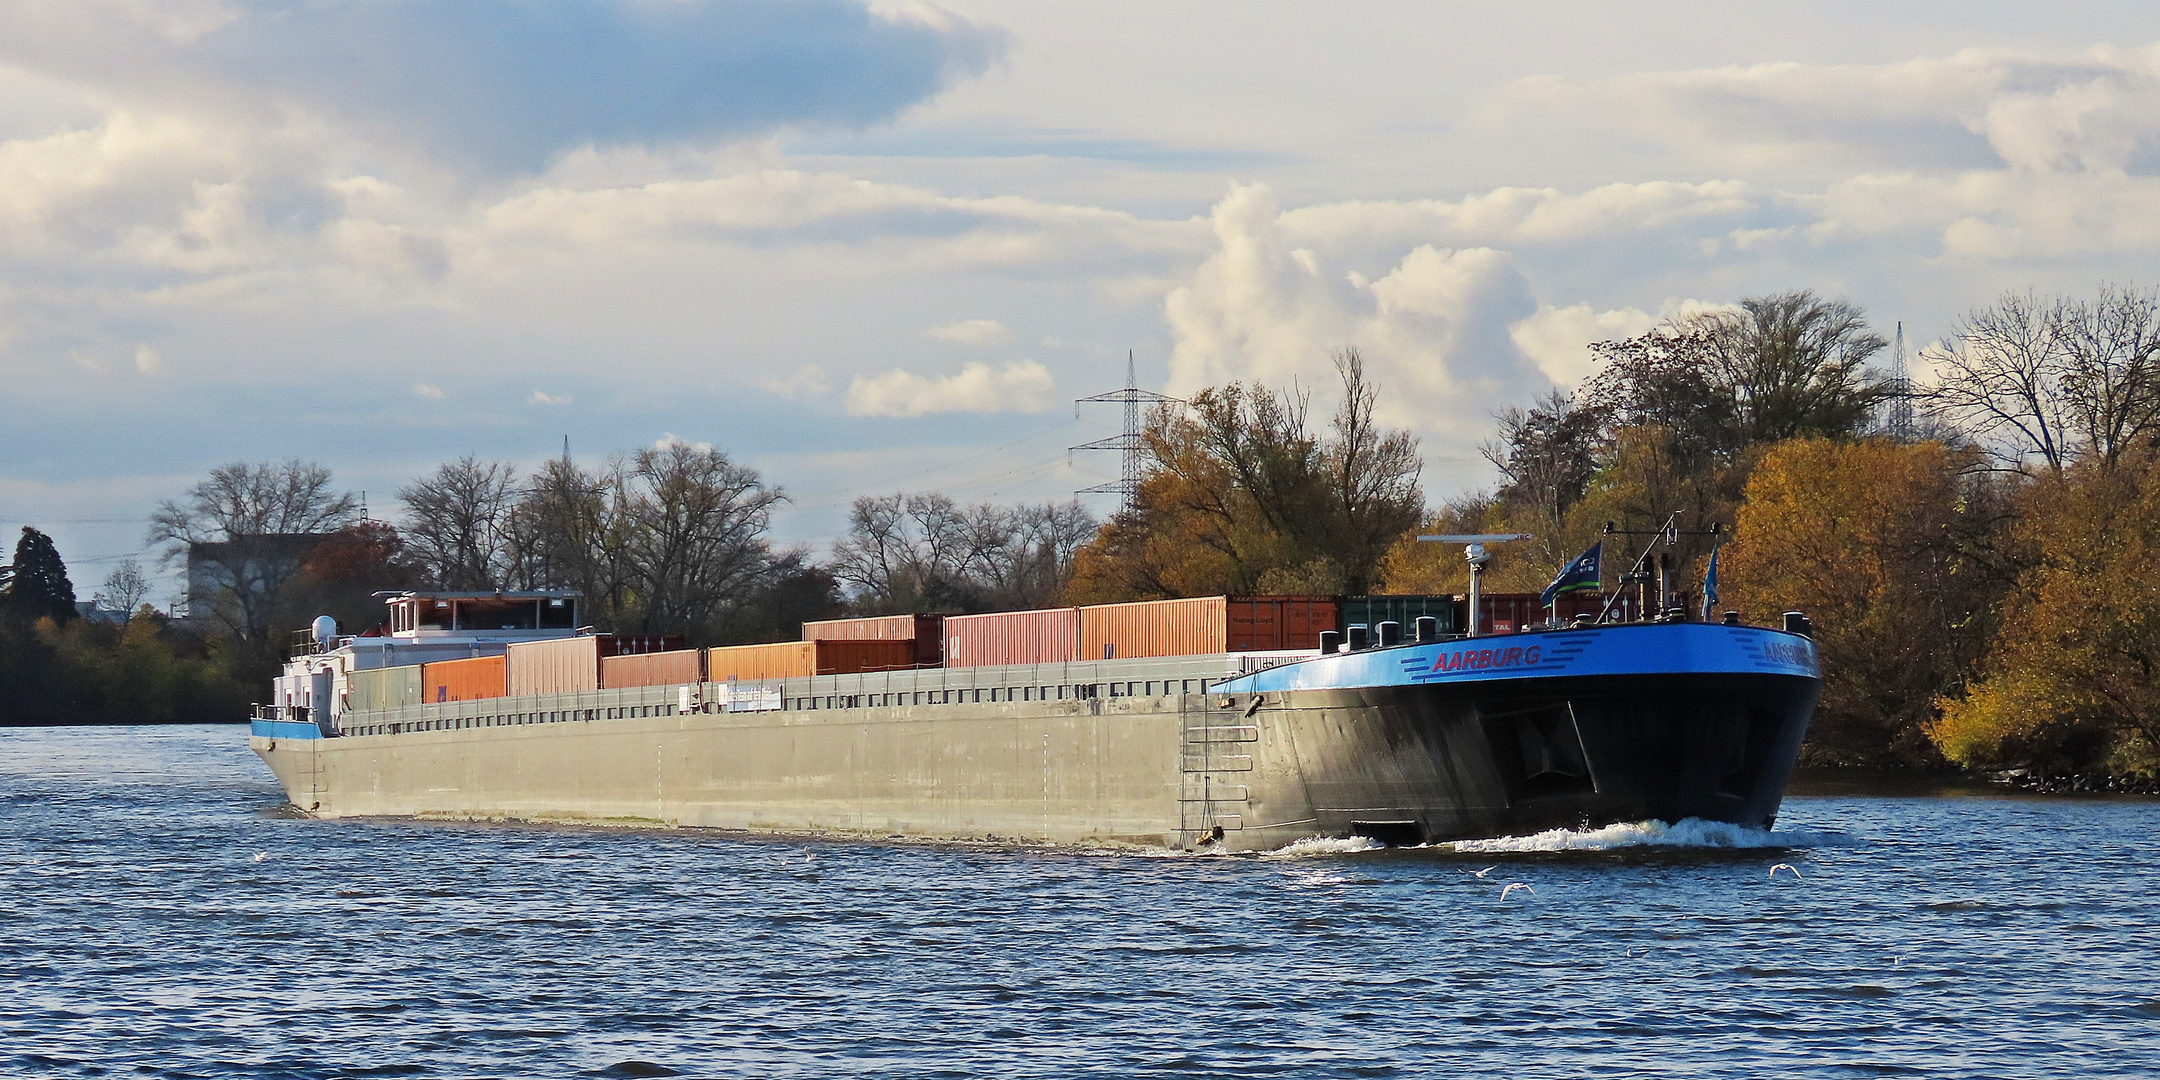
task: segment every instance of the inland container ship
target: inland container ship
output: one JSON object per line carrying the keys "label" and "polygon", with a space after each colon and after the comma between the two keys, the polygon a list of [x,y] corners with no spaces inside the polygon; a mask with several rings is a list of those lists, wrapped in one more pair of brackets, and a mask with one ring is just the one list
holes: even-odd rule
{"label": "inland container ship", "polygon": [[1490,595],[1481,620],[1397,598],[1217,598],[954,617],[906,616],[806,624],[802,642],[714,649],[580,632],[575,593],[407,593],[387,595],[388,620],[358,637],[317,619],[254,717],[250,741],[301,811],[324,818],[384,816],[724,829],[779,834],[1265,851],[1305,838],[1364,836],[1399,845],[1644,820],[1698,818],[1763,828],[1772,825],[1821,686],[1815,650],[1803,617],[1772,628],[1659,618],[1629,621],[1495,619]]}

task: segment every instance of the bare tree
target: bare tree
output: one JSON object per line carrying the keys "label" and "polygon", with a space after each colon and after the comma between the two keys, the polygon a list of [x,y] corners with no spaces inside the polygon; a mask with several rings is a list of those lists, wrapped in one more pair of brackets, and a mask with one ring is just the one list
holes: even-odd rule
{"label": "bare tree", "polygon": [[[1346,568],[1375,566],[1406,530],[1413,528],[1423,515],[1423,495],[1418,483],[1423,464],[1417,441],[1408,431],[1383,429],[1376,421],[1378,386],[1367,381],[1364,360],[1355,348],[1344,348],[1332,357],[1342,383],[1343,400],[1332,421],[1333,438],[1322,447],[1322,460],[1327,472],[1340,532],[1332,557]],[[1353,583],[1362,590],[1370,583],[1353,571]]]}
{"label": "bare tree", "polygon": [[190,602],[209,604],[212,614],[243,640],[258,640],[266,633],[275,595],[299,571],[313,543],[358,519],[358,503],[352,494],[332,490],[329,469],[296,459],[281,463],[233,463],[213,470],[209,478],[190,489],[180,501],[165,500],[152,515],[148,542],[167,545],[167,559],[186,557],[190,576]]}
{"label": "bare tree", "polygon": [[515,468],[505,463],[481,463],[469,455],[441,466],[436,473],[399,489],[397,495],[406,507],[406,523],[402,533],[406,553],[437,587],[459,590],[483,590],[501,587],[509,578],[512,547],[510,516],[518,497]]}
{"label": "bare tree", "polygon": [[2160,433],[2160,293],[2131,291],[2104,285],[2095,300],[2058,300],[2051,310],[2052,331],[2060,343],[2059,353],[2065,365],[2061,385],[2080,451],[2096,456],[2104,467],[2113,468],[2126,450]]}
{"label": "bare tree", "polygon": [[860,497],[851,509],[849,535],[835,546],[831,568],[835,577],[855,593],[859,606],[876,611],[967,611],[998,607],[1025,607],[1051,602],[1071,577],[1074,552],[1098,527],[1093,517],[1075,503],[1010,508],[987,504],[962,506],[946,495],[934,494]]}
{"label": "bare tree", "polygon": [[2093,301],[2006,292],[1993,306],[1974,311],[1956,325],[1947,346],[1925,353],[1937,372],[1925,399],[1973,437],[1994,442],[2004,454],[2020,462],[2036,457],[2050,470],[2059,471],[2074,459],[2088,455],[2111,469],[2127,449],[2160,436],[2160,294],[2103,286]]}
{"label": "bare tree", "polygon": [[589,473],[566,456],[546,462],[532,475],[510,517],[511,582],[523,588],[567,588],[583,594],[586,616],[598,624],[619,625],[630,612],[634,597],[635,570],[631,550],[630,499],[621,463],[613,461],[605,472]]}
{"label": "bare tree", "polygon": [[2036,455],[2052,470],[2061,470],[2069,454],[2062,382],[2065,366],[2047,306],[2031,293],[2004,294],[1993,307],[1975,310],[1958,323],[1950,336],[1949,348],[1931,349],[1924,355],[1936,368],[1935,381],[1926,394],[1927,402],[1964,426],[1975,437],[2006,443],[2015,459]]}
{"label": "bare tree", "polygon": [[151,591],[151,584],[135,559],[123,559],[107,577],[98,592],[93,595],[93,603],[98,609],[119,611],[132,615],[145,600]]}
{"label": "bare tree", "polygon": [[1767,443],[1800,436],[1841,436],[1858,431],[1889,388],[1864,369],[1866,362],[1889,344],[1869,330],[1860,308],[1804,290],[1741,300],[1739,311],[1706,312],[1680,324],[1702,332],[1717,367],[1714,380],[1729,392],[1743,444]]}
{"label": "bare tree", "polygon": [[1581,499],[1598,467],[1598,454],[1605,435],[1599,414],[1594,409],[1578,406],[1570,393],[1557,390],[1536,401],[1528,412],[1513,405],[1498,414],[1499,436],[1479,448],[1482,456],[1499,470],[1505,481],[1496,496],[1501,500],[1533,507],[1550,528],[1557,531],[1568,510]]}
{"label": "bare tree", "polygon": [[722,452],[674,443],[663,448],[638,451],[629,473],[640,487],[631,504],[631,549],[641,588],[644,623],[646,630],[702,627],[746,595],[773,563],[767,537],[772,509],[786,499],[779,489],[766,487],[756,470],[734,463]]}

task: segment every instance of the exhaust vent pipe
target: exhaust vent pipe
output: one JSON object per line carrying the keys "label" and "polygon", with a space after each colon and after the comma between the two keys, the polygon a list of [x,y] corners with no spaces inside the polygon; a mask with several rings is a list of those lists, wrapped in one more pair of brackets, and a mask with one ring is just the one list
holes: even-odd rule
{"label": "exhaust vent pipe", "polygon": [[1812,623],[1802,611],[1788,611],[1783,614],[1783,628],[1785,632],[1805,637],[1812,638]]}

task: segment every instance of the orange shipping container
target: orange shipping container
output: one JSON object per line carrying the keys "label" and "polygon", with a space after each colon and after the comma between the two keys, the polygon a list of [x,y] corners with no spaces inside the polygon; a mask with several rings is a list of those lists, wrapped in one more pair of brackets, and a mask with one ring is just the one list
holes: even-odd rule
{"label": "orange shipping container", "polygon": [[1245,652],[1315,649],[1319,646],[1319,632],[1337,629],[1338,605],[1331,596],[1231,597],[1227,604],[1226,652]]}
{"label": "orange shipping container", "polygon": [[1078,645],[1075,658],[1088,660],[1223,653],[1227,651],[1227,600],[1223,596],[1089,606],[1078,609]]}
{"label": "orange shipping container", "polygon": [[704,650],[690,649],[634,655],[617,655],[601,659],[601,681],[605,688],[693,684],[702,681]]}
{"label": "orange shipping container", "polygon": [[612,635],[594,635],[510,644],[506,651],[506,679],[508,692],[512,697],[595,691],[600,688],[600,660],[615,653]]}
{"label": "orange shipping container", "polygon": [[915,644],[911,641],[855,640],[820,640],[714,648],[707,651],[707,680],[723,683],[731,678],[746,681],[912,669]]}
{"label": "orange shipping container", "polygon": [[1057,663],[1075,659],[1078,628],[1078,608],[1059,608],[1043,610],[946,617],[944,621],[944,654],[946,667],[965,667],[1016,664]]}
{"label": "orange shipping container", "polygon": [[423,665],[422,684],[423,701],[442,702],[500,698],[507,693],[505,656],[494,656],[428,663]]}
{"label": "orange shipping container", "polygon": [[713,682],[725,682],[731,679],[754,680],[801,678],[816,674],[817,643],[808,641],[719,647],[707,650],[707,679]]}
{"label": "orange shipping container", "polygon": [[905,640],[914,642],[913,665],[923,667],[935,667],[942,662],[942,615],[889,615],[803,623],[802,640]]}

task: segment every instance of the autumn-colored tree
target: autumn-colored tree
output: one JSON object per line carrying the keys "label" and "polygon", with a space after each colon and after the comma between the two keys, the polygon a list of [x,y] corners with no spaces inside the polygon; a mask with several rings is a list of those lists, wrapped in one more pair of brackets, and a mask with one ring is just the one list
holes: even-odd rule
{"label": "autumn-colored tree", "polygon": [[1422,512],[1417,443],[1407,432],[1384,429],[1376,421],[1379,388],[1367,379],[1362,356],[1348,348],[1335,356],[1344,399],[1324,432],[1311,430],[1305,394],[1236,384],[1201,391],[1186,409],[1158,409],[1144,437],[1151,462],[1131,509],[1118,515],[1077,557],[1068,601],[1086,603],[1228,593],[1361,593],[1378,583],[1381,561],[1403,533],[1416,525]]}
{"label": "autumn-colored tree", "polygon": [[2120,453],[2114,462],[2095,454],[2058,473],[2038,475],[2025,493],[2013,540],[2029,567],[2019,578],[1990,651],[1966,694],[1943,697],[1940,718],[1928,731],[1947,758],[1970,767],[2028,763],[2050,772],[2102,770],[2151,774],[2160,770],[2160,580],[2151,572],[2160,554],[2160,456],[2148,446]]}
{"label": "autumn-colored tree", "polygon": [[2000,522],[1996,498],[1975,466],[1977,454],[1931,442],[1903,446],[1879,438],[1855,442],[1805,439],[1777,444],[1754,469],[1738,514],[1736,542],[1722,555],[1723,601],[1762,622],[1789,608],[1805,611],[1813,622],[1824,673],[1824,690],[1803,760],[1823,764],[1882,763],[1925,764],[1935,757],[1923,730],[1939,693],[1970,665],[1983,643],[2003,581],[1984,557],[1985,541]]}

